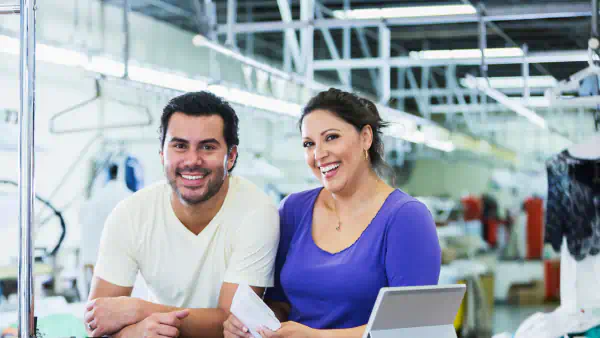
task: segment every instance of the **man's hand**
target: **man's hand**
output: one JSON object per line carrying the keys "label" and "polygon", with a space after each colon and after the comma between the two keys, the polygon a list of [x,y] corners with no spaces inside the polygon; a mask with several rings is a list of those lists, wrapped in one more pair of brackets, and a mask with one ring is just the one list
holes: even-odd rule
{"label": "man's hand", "polygon": [[105,298],[99,298],[92,300],[87,303],[84,319],[87,331],[94,337],[98,337],[115,333],[127,326],[134,324],[143,319],[138,317],[141,300],[135,298],[125,297],[107,297]]}
{"label": "man's hand", "polygon": [[182,320],[190,314],[188,309],[166,313],[155,313],[138,323],[124,329],[116,335],[116,338],[174,338],[179,337]]}

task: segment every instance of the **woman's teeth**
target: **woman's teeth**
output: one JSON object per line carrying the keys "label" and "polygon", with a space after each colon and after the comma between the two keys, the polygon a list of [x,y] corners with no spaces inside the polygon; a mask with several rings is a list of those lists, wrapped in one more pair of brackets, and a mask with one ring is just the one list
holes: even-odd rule
{"label": "woman's teeth", "polygon": [[339,164],[334,164],[324,167],[322,167],[320,168],[322,173],[325,174],[330,171],[336,169],[341,165]]}

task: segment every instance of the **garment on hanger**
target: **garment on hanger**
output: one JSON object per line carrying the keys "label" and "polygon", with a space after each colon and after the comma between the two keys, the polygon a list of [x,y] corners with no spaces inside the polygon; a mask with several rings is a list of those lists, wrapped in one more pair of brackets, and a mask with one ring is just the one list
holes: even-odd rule
{"label": "garment on hanger", "polygon": [[548,194],[546,220],[545,242],[551,244],[555,251],[560,251],[563,236],[566,237],[569,253],[579,262],[589,255],[597,255],[600,251],[600,159],[582,159],[571,156],[567,149],[546,161],[548,176]]}

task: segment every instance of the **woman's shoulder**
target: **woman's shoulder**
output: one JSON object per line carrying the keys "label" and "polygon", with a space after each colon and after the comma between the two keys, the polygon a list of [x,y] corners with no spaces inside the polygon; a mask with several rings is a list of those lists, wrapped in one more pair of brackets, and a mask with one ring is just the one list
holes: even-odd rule
{"label": "woman's shoulder", "polygon": [[388,215],[388,219],[393,220],[402,220],[413,219],[416,215],[418,220],[423,218],[423,221],[428,221],[433,219],[431,213],[425,204],[416,198],[399,189],[395,189],[390,195],[384,206],[385,211]]}
{"label": "woman's shoulder", "polygon": [[386,204],[388,204],[388,208],[394,211],[398,211],[405,208],[418,208],[426,205],[420,201],[416,198],[410,195],[398,188],[395,188],[389,196]]}
{"label": "woman's shoulder", "polygon": [[302,208],[313,204],[316,198],[321,191],[322,187],[311,189],[299,192],[295,192],[288,195],[281,201],[280,205],[280,209],[290,209]]}

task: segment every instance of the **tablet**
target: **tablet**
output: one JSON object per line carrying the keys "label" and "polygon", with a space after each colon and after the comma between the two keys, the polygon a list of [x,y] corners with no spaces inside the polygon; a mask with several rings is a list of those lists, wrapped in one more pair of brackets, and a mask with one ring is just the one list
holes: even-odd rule
{"label": "tablet", "polygon": [[463,284],[448,285],[423,286],[415,287],[387,287],[380,290],[365,331],[362,338],[412,338],[416,337],[423,338],[457,338],[456,332],[453,324],[467,287]]}

